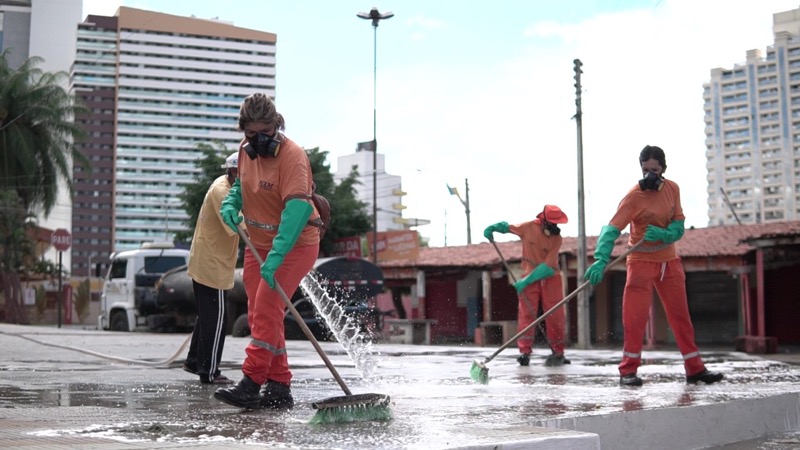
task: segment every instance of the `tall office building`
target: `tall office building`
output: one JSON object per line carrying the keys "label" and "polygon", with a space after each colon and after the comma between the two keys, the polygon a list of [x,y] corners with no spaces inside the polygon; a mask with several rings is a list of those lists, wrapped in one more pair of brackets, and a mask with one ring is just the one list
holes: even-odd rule
{"label": "tall office building", "polygon": [[89,274],[91,264],[106,262],[110,252],[140,247],[143,242],[171,240],[175,231],[186,229],[182,222],[188,218],[177,197],[196,175],[195,160],[202,156],[196,145],[222,142],[227,149],[225,155],[238,149],[241,133],[237,131],[239,106],[244,97],[254,92],[263,92],[274,97],[276,69],[276,34],[241,28],[220,21],[176,16],[121,6],[115,16],[89,16],[77,29],[77,53],[72,75],[73,90],[91,111],[76,120],[88,129],[89,139],[80,149],[92,162],[92,171],[76,166],[73,212],[73,274]]}
{"label": "tall office building", "polygon": [[800,9],[773,14],[774,44],[766,49],[766,57],[758,50],[747,51],[745,64],[736,64],[732,69],[712,68],[710,81],[704,85],[709,226],[742,223],[758,223],[793,220],[799,219],[800,195]]}

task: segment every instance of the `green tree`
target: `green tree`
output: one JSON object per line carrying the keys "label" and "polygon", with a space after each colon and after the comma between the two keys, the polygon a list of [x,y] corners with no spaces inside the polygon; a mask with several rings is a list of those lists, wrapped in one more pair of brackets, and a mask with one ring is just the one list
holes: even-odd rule
{"label": "green tree", "polygon": [[71,162],[90,168],[89,162],[74,144],[85,136],[83,128],[72,121],[75,116],[85,112],[73,95],[63,89],[68,76],[65,72],[47,73],[35,67],[43,61],[38,57],[30,57],[17,71],[9,67],[5,51],[0,58],[0,189],[12,189],[16,191],[26,211],[35,212],[41,211],[46,218],[53,209],[58,195],[60,181],[73,193]]}
{"label": "green tree", "polygon": [[332,255],[335,240],[346,237],[361,235],[372,229],[372,222],[366,211],[366,204],[357,199],[355,187],[358,182],[358,173],[354,166],[348,176],[337,185],[331,172],[330,166],[327,162],[328,151],[322,151],[318,147],[306,149],[311,165],[317,192],[327,198],[331,205],[331,225],[320,245],[322,255]]}
{"label": "green tree", "polygon": [[23,295],[19,269],[35,260],[34,253],[34,244],[29,232],[32,225],[29,221],[29,216],[16,192],[12,190],[0,190],[0,244],[0,284],[2,288],[5,310],[5,321],[9,323],[28,323],[28,318],[23,302]]}
{"label": "green tree", "polygon": [[175,241],[183,243],[189,243],[193,235],[193,231],[196,226],[200,210],[206,194],[212,182],[225,173],[225,169],[221,168],[230,152],[221,141],[215,141],[213,145],[202,143],[196,146],[204,156],[195,160],[195,166],[199,171],[194,178],[194,183],[186,185],[183,192],[178,195],[185,211],[189,217],[184,223],[187,227],[188,231],[180,231],[175,233]]}
{"label": "green tree", "polygon": [[[365,204],[357,199],[354,187],[358,180],[358,173],[354,170],[340,184],[336,184],[329,165],[326,161],[328,152],[313,148],[307,150],[316,186],[317,192],[329,200],[332,212],[331,225],[321,244],[321,255],[328,255],[332,253],[334,240],[341,237],[356,236],[371,230],[371,221],[365,210]],[[221,167],[229,153],[221,143],[216,143],[216,147],[204,143],[197,146],[205,155],[195,161],[195,165],[199,170],[194,183],[187,186],[179,196],[187,213],[190,217],[186,224],[190,231],[176,235],[176,241],[183,242],[190,241],[205,194],[212,181],[222,174]]]}
{"label": "green tree", "polygon": [[5,301],[6,321],[14,323],[28,323],[27,314],[22,302],[21,275],[34,259],[35,247],[29,231],[34,224],[30,219],[33,213],[41,213],[47,218],[55,205],[61,182],[73,194],[71,162],[90,169],[89,161],[74,146],[85,134],[83,129],[72,120],[86,110],[78,105],[76,98],[63,89],[69,76],[64,72],[47,73],[36,67],[43,61],[38,57],[31,57],[15,70],[10,67],[5,52],[0,55],[0,207],[2,211],[2,223],[0,227],[0,275]]}

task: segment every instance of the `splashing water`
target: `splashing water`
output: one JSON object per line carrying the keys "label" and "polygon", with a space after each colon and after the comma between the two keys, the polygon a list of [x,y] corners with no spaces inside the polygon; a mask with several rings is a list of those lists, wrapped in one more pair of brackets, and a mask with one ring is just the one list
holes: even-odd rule
{"label": "splashing water", "polygon": [[312,271],[301,282],[301,287],[315,306],[319,316],[325,321],[333,335],[354,363],[357,370],[364,379],[368,380],[377,367],[377,358],[380,354],[375,348],[370,334],[362,331],[355,317],[349,316],[337,300],[331,297],[327,290],[319,283],[316,272]]}

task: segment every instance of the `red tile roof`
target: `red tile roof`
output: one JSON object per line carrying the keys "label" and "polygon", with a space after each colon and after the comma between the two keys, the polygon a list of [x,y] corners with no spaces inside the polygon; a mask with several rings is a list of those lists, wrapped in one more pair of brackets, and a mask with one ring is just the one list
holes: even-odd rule
{"label": "red tile roof", "polygon": [[[682,258],[744,255],[755,248],[745,242],[749,239],[800,235],[800,221],[790,221],[763,224],[743,225],[732,225],[687,229],[682,239],[676,243],[678,253]],[[418,267],[471,267],[478,268],[492,266],[502,263],[492,243],[487,242],[462,246],[421,248],[417,260],[397,260],[381,262],[379,266],[389,268]],[[507,242],[498,242],[497,245],[507,262],[518,262],[521,258],[522,249],[519,240]],[[561,253],[567,253],[573,256],[577,254],[577,237],[564,236]],[[612,256],[617,256],[623,253],[627,246],[628,233],[617,240]],[[591,256],[598,236],[586,236],[587,253]]]}

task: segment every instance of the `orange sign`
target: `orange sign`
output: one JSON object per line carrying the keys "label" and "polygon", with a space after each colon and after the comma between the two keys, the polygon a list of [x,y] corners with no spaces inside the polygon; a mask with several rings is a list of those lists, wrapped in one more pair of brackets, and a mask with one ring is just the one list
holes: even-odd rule
{"label": "orange sign", "polygon": [[[378,261],[384,261],[404,259],[414,259],[418,258],[419,239],[417,231],[411,230],[399,230],[395,231],[378,232],[377,249]],[[371,260],[371,255],[373,247],[372,240],[372,233],[368,233],[365,237],[361,236],[342,238],[335,241],[333,256],[363,257]]]}
{"label": "orange sign", "polygon": [[[377,251],[378,261],[384,261],[404,259],[416,259],[418,256],[419,240],[417,231],[413,230],[400,230],[396,231],[378,232]],[[368,251],[371,252],[372,248],[372,233],[367,233]]]}

